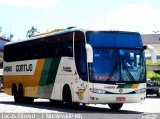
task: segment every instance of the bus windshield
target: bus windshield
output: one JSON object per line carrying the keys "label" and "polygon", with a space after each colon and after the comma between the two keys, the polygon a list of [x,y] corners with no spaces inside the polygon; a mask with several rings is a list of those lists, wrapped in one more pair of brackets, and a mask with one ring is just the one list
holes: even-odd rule
{"label": "bus windshield", "polygon": [[95,80],[97,82],[143,82],[144,80],[145,72],[145,67],[143,57],[143,51],[139,50],[133,50],[115,49],[106,49],[94,48],[93,50],[94,54],[93,63],[93,70],[94,78],[91,80]]}
{"label": "bus windshield", "polygon": [[137,33],[121,32],[93,32],[89,31],[91,32],[87,32],[87,42],[92,46],[93,50],[93,58],[92,71],[90,81],[98,82],[115,83],[136,83],[145,82],[145,63],[144,52],[142,48],[142,41],[140,36],[141,35]]}

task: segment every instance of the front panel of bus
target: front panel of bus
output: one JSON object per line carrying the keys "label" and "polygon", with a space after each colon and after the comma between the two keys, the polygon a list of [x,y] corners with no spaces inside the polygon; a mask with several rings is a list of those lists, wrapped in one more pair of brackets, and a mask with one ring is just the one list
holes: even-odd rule
{"label": "front panel of bus", "polygon": [[93,50],[93,63],[89,63],[88,65],[89,73],[89,103],[124,103],[139,102],[143,102],[145,98],[146,92],[145,88],[146,88],[145,80],[146,82],[145,73],[145,61],[143,48],[141,38],[139,34],[138,33],[118,32],[88,32],[86,33],[87,43],[90,44]]}

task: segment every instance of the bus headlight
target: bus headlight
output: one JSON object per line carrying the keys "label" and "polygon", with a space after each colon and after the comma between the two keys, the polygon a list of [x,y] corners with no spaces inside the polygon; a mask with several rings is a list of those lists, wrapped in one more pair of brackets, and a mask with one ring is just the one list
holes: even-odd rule
{"label": "bus headlight", "polygon": [[94,93],[103,94],[107,93],[106,92],[105,90],[92,88],[89,90]]}
{"label": "bus headlight", "polygon": [[146,89],[144,87],[143,89],[139,89],[134,92],[138,93],[145,93],[146,91]]}

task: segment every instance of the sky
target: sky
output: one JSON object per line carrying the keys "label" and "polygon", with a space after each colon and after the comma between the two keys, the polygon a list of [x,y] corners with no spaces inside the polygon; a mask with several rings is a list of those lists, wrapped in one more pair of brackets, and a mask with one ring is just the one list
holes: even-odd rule
{"label": "sky", "polygon": [[44,32],[49,31],[53,29],[62,28],[64,29],[71,26],[75,26],[79,28],[95,30],[111,30],[134,31],[139,32],[142,34],[154,33],[154,31],[160,31],[160,0],[0,0],[0,25],[2,28],[4,34],[8,35],[12,33],[14,36],[12,41],[16,41],[26,39],[26,34],[29,29],[33,26],[37,28],[39,32]]}

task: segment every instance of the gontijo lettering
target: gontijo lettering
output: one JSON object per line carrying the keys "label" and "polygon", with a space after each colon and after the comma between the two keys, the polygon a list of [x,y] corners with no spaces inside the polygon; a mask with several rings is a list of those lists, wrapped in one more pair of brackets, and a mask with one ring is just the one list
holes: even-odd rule
{"label": "gontijo lettering", "polygon": [[19,65],[16,65],[16,72],[28,71],[32,71],[33,67],[33,65],[31,64],[23,64]]}

